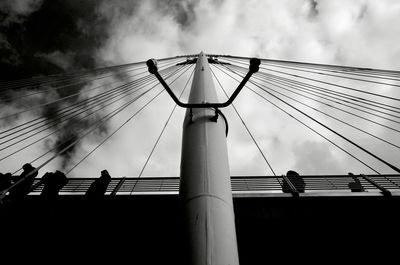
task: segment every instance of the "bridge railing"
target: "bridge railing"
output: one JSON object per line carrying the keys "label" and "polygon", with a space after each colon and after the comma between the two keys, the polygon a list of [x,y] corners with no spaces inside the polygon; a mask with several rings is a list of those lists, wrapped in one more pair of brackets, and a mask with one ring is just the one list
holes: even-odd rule
{"label": "bridge railing", "polygon": [[[178,194],[179,190],[179,177],[117,177],[112,179],[106,191],[106,195],[134,195],[157,194]],[[282,187],[283,187],[285,180],[282,176],[231,176],[231,183],[233,194],[250,194],[254,193],[267,194],[284,194]],[[355,180],[351,175],[328,175],[324,176],[320,175],[304,175],[300,177],[304,180],[304,195],[310,195],[322,192],[335,193],[356,193],[351,191],[349,184]],[[395,174],[391,175],[355,175],[364,190],[356,194],[364,194],[381,193],[383,194],[400,193],[400,174]],[[96,178],[70,178],[68,183],[61,189],[60,195],[83,195]],[[38,178],[34,183],[31,195],[37,195],[41,193],[43,186]],[[288,193],[296,193],[295,189],[294,192],[285,192]]]}

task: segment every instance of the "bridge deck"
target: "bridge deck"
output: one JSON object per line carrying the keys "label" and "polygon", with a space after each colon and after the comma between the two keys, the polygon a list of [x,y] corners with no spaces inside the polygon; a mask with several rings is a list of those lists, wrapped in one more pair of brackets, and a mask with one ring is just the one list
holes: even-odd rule
{"label": "bridge deck", "polygon": [[[5,247],[1,250],[8,255],[16,251],[13,260],[25,257],[33,257],[54,262],[55,258],[72,262],[87,261],[91,264],[107,261],[118,264],[131,260],[135,264],[184,264],[185,244],[183,235],[184,225],[181,218],[179,198],[176,194],[161,193],[157,195],[134,196],[130,195],[105,196],[100,200],[85,200],[83,195],[62,195],[56,200],[47,201],[40,196],[29,196],[25,202],[14,207],[0,209],[0,218],[3,228],[2,233]],[[301,263],[306,260],[308,264],[326,263],[327,258],[334,263],[341,264],[344,260],[361,264],[373,259],[379,259],[382,263],[393,262],[398,246],[400,216],[399,212],[400,196],[355,196],[353,195],[377,193],[368,191],[356,193],[347,192],[348,196],[344,196],[345,191],[337,191],[342,196],[328,196],[312,197],[302,196],[315,191],[307,191],[296,198],[290,194],[276,193],[283,195],[275,197],[245,196],[233,198],[240,261],[240,265]]]}
{"label": "bridge deck", "polygon": [[[298,263],[302,261],[323,263],[328,258],[338,263],[343,262],[343,256],[349,261],[366,262],[372,257],[379,258],[382,262],[386,257],[392,260],[397,246],[396,242],[400,237],[398,226],[400,219],[397,208],[400,204],[400,175],[389,175],[357,176],[364,188],[364,192],[351,192],[347,184],[353,180],[349,175],[335,176],[303,176],[306,190],[297,197],[292,193],[282,193],[283,177],[261,176],[235,176],[231,178],[240,263],[242,265],[286,263]],[[36,178],[33,190],[23,203],[0,207],[0,219],[4,228],[2,234],[7,246],[3,249],[4,253],[19,252],[12,257],[22,258],[21,251],[31,256],[50,257],[61,257],[72,262],[79,260],[88,260],[92,264],[112,260],[113,264],[134,260],[136,264],[185,264],[185,244],[178,192],[180,178],[144,178],[121,177],[112,179],[105,196],[98,200],[86,200],[84,194],[95,178],[71,178],[56,200],[47,200],[39,195],[44,185]],[[317,253],[321,254],[325,257],[322,261]],[[31,244],[37,240],[41,244]]]}

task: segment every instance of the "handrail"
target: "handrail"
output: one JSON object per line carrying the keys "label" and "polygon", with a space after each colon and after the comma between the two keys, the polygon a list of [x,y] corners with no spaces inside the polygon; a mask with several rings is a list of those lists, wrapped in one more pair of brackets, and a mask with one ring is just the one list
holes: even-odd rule
{"label": "handrail", "polygon": [[[296,192],[295,185],[293,184],[291,195],[296,197],[323,191],[330,192],[345,192],[345,194],[360,195],[366,195],[374,193],[388,195],[396,191],[396,195],[400,195],[400,189],[397,185],[400,181],[400,174],[392,174],[388,175],[368,175],[370,176],[361,175],[360,181],[365,191],[355,193],[351,191],[348,185],[353,179],[348,175],[301,175],[305,184],[305,189],[303,193]],[[114,195],[125,194],[158,193],[178,192],[179,188],[179,177],[113,177],[106,193],[107,194]],[[284,194],[282,184],[283,180],[286,176],[231,176],[231,182],[233,193],[254,192],[266,192]],[[91,184],[96,178],[70,178],[68,182],[61,190],[59,194],[84,194]],[[40,178],[36,178],[34,184],[32,194],[36,194],[40,193],[43,187]]]}

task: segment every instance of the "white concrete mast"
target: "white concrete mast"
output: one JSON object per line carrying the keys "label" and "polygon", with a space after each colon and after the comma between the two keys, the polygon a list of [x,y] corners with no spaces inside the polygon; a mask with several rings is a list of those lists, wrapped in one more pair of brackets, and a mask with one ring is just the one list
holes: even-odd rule
{"label": "white concrete mast", "polygon": [[[183,127],[180,194],[184,214],[189,247],[191,264],[234,265],[239,264],[236,235],[235,224],[227,149],[224,120],[220,118],[214,121],[215,110],[208,108],[187,109]],[[202,51],[198,57],[188,104],[195,103],[218,102],[217,95],[215,90],[207,57]]]}

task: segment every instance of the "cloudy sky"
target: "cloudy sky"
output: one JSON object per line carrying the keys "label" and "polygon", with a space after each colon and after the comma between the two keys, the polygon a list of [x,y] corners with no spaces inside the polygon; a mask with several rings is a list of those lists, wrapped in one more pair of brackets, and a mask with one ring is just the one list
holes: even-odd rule
{"label": "cloudy sky", "polygon": [[[116,0],[112,1],[94,0],[1,0],[0,5],[0,81],[115,65],[204,51],[208,53],[323,63],[400,70],[400,2],[396,0],[283,0],[279,1],[265,0],[209,0],[205,1],[195,0],[180,1],[176,0]],[[362,165],[270,105],[245,90],[235,103],[278,175],[292,168],[303,174],[323,174],[372,173],[369,169]],[[140,114],[80,165],[71,172],[70,176],[97,176],[102,169],[108,169],[113,176],[134,176],[138,175],[173,106],[167,95],[162,95],[153,107]],[[226,109],[230,127],[228,143],[232,175],[272,175],[266,164],[232,110]],[[184,111],[179,109],[173,117],[144,173],[145,176],[179,176],[181,125]],[[107,123],[97,135],[85,140],[67,157],[57,159],[44,168],[43,172],[57,169],[68,170],[128,117],[129,112]],[[24,163],[32,160],[62,140],[68,132],[63,131],[24,152],[6,160],[0,161],[0,172],[14,171]],[[400,166],[398,150],[381,144],[344,127],[334,127],[393,164]],[[390,169],[356,150],[324,130],[319,130],[353,153],[383,173],[394,173]],[[32,102],[14,103],[15,95],[8,95],[0,97],[2,114],[22,110]],[[52,110],[43,110],[29,115],[19,115],[17,119],[0,121],[2,131]],[[371,129],[375,133],[400,145],[398,134],[370,127],[366,124],[356,124],[361,127]],[[384,93],[400,98],[398,87],[386,87]],[[47,94],[43,97],[54,99],[61,96]],[[329,126],[339,126],[332,121],[326,121]],[[43,102],[44,98],[35,98],[39,102]],[[9,153],[0,151],[1,157]]]}

